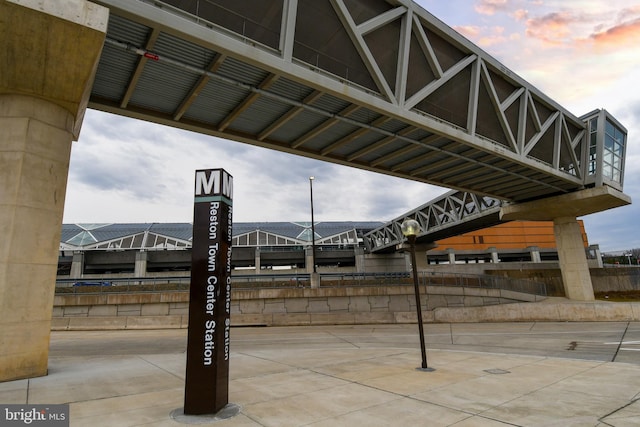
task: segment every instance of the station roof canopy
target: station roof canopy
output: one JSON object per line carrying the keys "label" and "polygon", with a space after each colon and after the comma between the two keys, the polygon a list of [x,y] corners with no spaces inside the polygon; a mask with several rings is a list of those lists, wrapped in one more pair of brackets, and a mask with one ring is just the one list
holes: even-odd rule
{"label": "station roof canopy", "polygon": [[[60,250],[120,250],[131,249],[140,250],[185,249],[191,248],[193,227],[191,223],[104,223],[100,224],[63,224]],[[312,243],[310,222],[254,222],[240,223],[233,224],[233,246],[291,246],[308,245]],[[382,222],[368,221],[337,221],[335,222],[315,222],[314,227],[316,243],[320,245],[346,244],[357,245],[364,234],[382,225]]]}

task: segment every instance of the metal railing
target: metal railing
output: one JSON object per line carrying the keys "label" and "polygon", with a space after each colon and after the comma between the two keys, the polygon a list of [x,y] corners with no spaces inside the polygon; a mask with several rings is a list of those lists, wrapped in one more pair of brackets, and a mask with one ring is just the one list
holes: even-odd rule
{"label": "metal railing", "polygon": [[[56,283],[56,295],[75,294],[90,294],[156,292],[185,291],[189,289],[190,277],[178,276],[174,277],[94,279],[59,279]],[[548,292],[544,283],[493,275],[478,275],[423,271],[418,273],[419,286],[444,286],[508,290],[523,293],[546,296]],[[393,272],[391,273],[330,273],[320,274],[320,288],[338,287],[387,286],[410,285],[414,283],[409,272]],[[244,289],[310,288],[311,284],[310,274],[240,275],[231,276],[233,289]]]}
{"label": "metal railing", "polygon": [[503,276],[491,275],[479,275],[439,272],[422,271],[418,273],[420,285],[437,286],[447,286],[492,289],[499,289],[536,295],[547,296],[546,284],[529,280],[512,278]]}

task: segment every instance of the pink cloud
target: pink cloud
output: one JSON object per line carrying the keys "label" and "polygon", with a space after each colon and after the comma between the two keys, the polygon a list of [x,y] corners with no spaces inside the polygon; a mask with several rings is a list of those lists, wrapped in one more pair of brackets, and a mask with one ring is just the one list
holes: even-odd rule
{"label": "pink cloud", "polygon": [[525,33],[528,37],[537,39],[550,46],[570,45],[590,41],[597,46],[606,45],[610,46],[634,38],[638,41],[638,23],[640,19],[640,4],[616,11],[603,9],[597,13],[573,9],[565,9],[535,17],[528,17],[528,11],[517,10],[512,16],[517,20],[522,20],[525,16],[529,18],[524,20],[526,28]]}
{"label": "pink cloud", "polygon": [[492,15],[499,11],[505,11],[509,9],[509,4],[508,0],[480,0],[474,8],[478,13],[486,15]]}
{"label": "pink cloud", "polygon": [[474,39],[480,35],[481,31],[480,27],[476,26],[456,26],[454,29],[466,37],[470,39]]}
{"label": "pink cloud", "polygon": [[577,18],[567,11],[550,13],[540,17],[531,18],[526,21],[526,35],[543,41],[551,45],[560,44],[565,40],[570,37],[571,33],[569,26],[576,21]]}
{"label": "pink cloud", "polygon": [[504,35],[504,27],[493,27],[490,32],[486,35],[478,39],[478,44],[482,47],[487,47],[495,45],[501,44],[507,41],[507,39]]}
{"label": "pink cloud", "polygon": [[592,34],[589,38],[594,43],[597,48],[604,48],[608,49],[625,48],[630,46],[637,47],[638,41],[640,41],[640,18],[636,18],[635,20],[624,22],[620,24],[609,28],[603,31]]}
{"label": "pink cloud", "polygon": [[504,35],[505,31],[504,27],[497,26],[489,28],[474,26],[456,26],[454,29],[466,37],[474,41],[478,45],[485,48],[503,43],[510,39],[514,39],[513,35],[507,37]]}
{"label": "pink cloud", "polygon": [[519,9],[512,13],[512,15],[516,21],[524,21],[529,17],[529,13],[528,10],[520,9]]}

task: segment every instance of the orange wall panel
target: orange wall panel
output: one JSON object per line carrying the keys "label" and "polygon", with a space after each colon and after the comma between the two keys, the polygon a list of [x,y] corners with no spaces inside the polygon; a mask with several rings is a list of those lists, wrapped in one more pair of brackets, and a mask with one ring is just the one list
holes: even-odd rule
{"label": "orange wall panel", "polygon": [[[522,249],[531,246],[536,246],[542,249],[552,249],[556,247],[553,222],[549,221],[544,222],[540,221],[514,221],[453,237],[441,240],[436,242],[441,250],[449,248],[460,250],[485,250],[492,246],[498,249]],[[588,248],[588,241],[583,221],[579,220],[582,233],[584,246]]]}

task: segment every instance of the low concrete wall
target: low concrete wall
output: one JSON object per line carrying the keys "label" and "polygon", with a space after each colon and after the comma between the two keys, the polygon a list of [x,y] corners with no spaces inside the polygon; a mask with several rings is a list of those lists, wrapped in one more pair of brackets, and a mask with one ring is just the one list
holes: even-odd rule
{"label": "low concrete wall", "polygon": [[583,321],[615,321],[619,322],[634,321],[640,321],[640,303],[634,302],[604,302],[600,301],[586,302],[577,302],[562,298],[549,298],[543,302],[535,303],[520,303],[488,307],[467,307],[458,309],[444,308],[438,308],[434,310],[433,322],[446,323],[487,322],[547,321],[562,322]]}
{"label": "low concrete wall", "polygon": [[[232,290],[231,320],[233,326],[248,325],[291,325],[393,323],[413,323],[417,321],[414,291],[413,286],[390,286],[386,287],[355,287],[311,289],[307,288]],[[186,328],[188,321],[188,292],[171,292],[120,294],[106,292],[102,294],[55,295],[52,330],[111,329]],[[539,301],[545,298],[505,290],[473,288],[429,286],[426,295],[421,295],[425,321],[435,321],[434,310],[441,308],[466,308]]]}
{"label": "low concrete wall", "polygon": [[606,268],[592,269],[591,272],[592,281],[594,286],[594,292],[608,292],[640,290],[640,268],[636,267],[614,267],[612,268]]}
{"label": "low concrete wall", "polygon": [[[600,293],[622,291],[640,290],[640,268],[636,267],[617,267],[613,268],[591,268],[590,272],[593,288],[595,293]],[[526,279],[545,284],[548,296],[564,296],[564,289],[560,268],[543,268],[544,264],[540,264],[537,268],[510,269],[506,268],[498,269],[488,269],[483,273],[487,274],[500,275],[516,279]]]}

